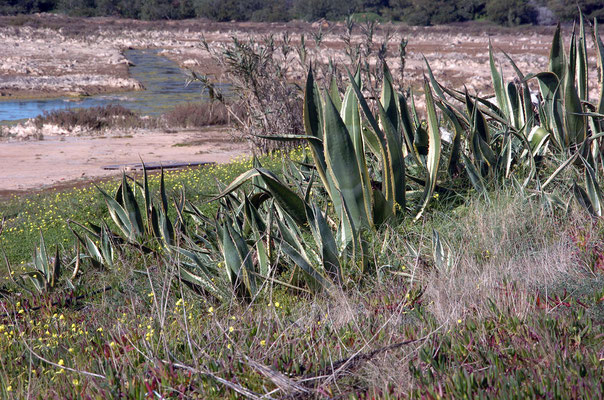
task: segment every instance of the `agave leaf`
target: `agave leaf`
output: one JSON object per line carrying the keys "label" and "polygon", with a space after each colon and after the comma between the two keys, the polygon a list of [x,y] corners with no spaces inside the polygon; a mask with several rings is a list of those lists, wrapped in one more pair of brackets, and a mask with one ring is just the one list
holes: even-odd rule
{"label": "agave leaf", "polygon": [[603,216],[603,199],[601,191],[599,186],[597,182],[596,174],[592,166],[585,158],[581,157],[581,159],[585,167],[585,177],[587,192],[591,205],[592,213],[598,216]]}
{"label": "agave leaf", "polygon": [[533,128],[529,134],[527,140],[529,141],[531,149],[533,153],[533,157],[537,155],[543,147],[547,140],[549,139],[550,133],[539,125],[533,127]]}
{"label": "agave leaf", "polygon": [[530,91],[526,80],[524,75],[513,60],[508,54],[504,52],[504,55],[508,58],[520,81],[523,89],[519,95],[521,99],[522,103],[522,117],[521,124],[517,126],[520,127],[520,125],[524,125],[525,132],[529,132],[532,128],[533,123],[535,119],[531,97]]}
{"label": "agave leaf", "polygon": [[[262,234],[254,227],[254,234],[256,235],[257,239],[255,243],[257,257],[258,259],[258,270],[260,275],[264,276],[268,276],[270,271],[270,261],[269,252],[263,238]],[[270,245],[270,240],[266,242]]]}
{"label": "agave leaf", "polygon": [[342,108],[342,101],[337,83],[335,75],[335,73],[332,77],[330,84],[329,91],[329,95],[335,106],[337,109],[339,113]]}
{"label": "agave leaf", "polygon": [[406,99],[403,95],[399,93],[398,96],[398,100],[401,122],[402,131],[406,146],[403,150],[403,156],[406,156],[407,153],[411,153],[416,161],[417,165],[421,165],[419,155],[415,150],[413,145],[414,139],[414,135],[415,131],[413,127]]}
{"label": "agave leaf", "polygon": [[527,76],[527,80],[534,78],[538,79],[541,94],[543,99],[544,105],[543,121],[545,126],[553,133],[553,138],[561,149],[564,149],[567,142],[565,138],[563,115],[561,108],[562,104],[560,97],[560,82],[557,76],[551,72],[543,72],[533,75]]}
{"label": "agave leaf", "polygon": [[163,212],[167,214],[168,210],[168,201],[165,184],[164,173],[163,167],[161,168],[160,185],[160,192],[161,204]]}
{"label": "agave leaf", "polygon": [[570,141],[569,144],[577,144],[586,139],[586,123],[580,99],[575,84],[576,58],[576,36],[573,30],[569,60],[565,76],[563,81],[564,91],[563,99],[564,103],[565,121],[565,127],[567,131],[567,135]]}
{"label": "agave leaf", "polygon": [[244,202],[244,213],[245,217],[244,232],[245,234],[251,230],[255,230],[259,232],[263,232],[267,229],[265,223],[260,215],[258,210],[246,195]]}
{"label": "agave leaf", "polygon": [[147,222],[147,226],[146,226],[148,234],[152,234],[151,213],[151,202],[147,170],[146,166],[141,158],[141,162],[143,169],[143,193],[145,205],[145,217]]}
{"label": "agave leaf", "polygon": [[555,31],[551,48],[550,53],[548,70],[552,72],[557,76],[560,81],[564,78],[564,74],[566,65],[563,42],[561,35],[560,23],[558,23]]}
{"label": "agave leaf", "polygon": [[[365,131],[365,137],[369,139],[368,142],[375,154],[377,149],[381,157],[382,165],[386,166],[390,164],[386,138],[368,105],[366,100],[362,94],[360,89],[348,71],[351,81],[351,85],[362,109],[373,131],[370,133]],[[391,182],[391,178],[389,175],[391,172],[390,168],[384,167],[383,172],[383,178],[384,182]],[[366,214],[371,218],[369,221],[369,225],[373,225],[372,214],[366,210]],[[362,194],[367,195],[371,193],[367,186]],[[391,186],[385,183],[384,188],[386,190],[391,189]],[[375,142],[375,137],[378,137],[379,148]],[[354,217],[355,212],[351,207],[350,210]],[[394,196],[387,196],[391,199]]]}
{"label": "agave leaf", "polygon": [[304,96],[303,116],[306,135],[316,137],[319,141],[309,139],[309,142],[318,173],[327,191],[330,192],[332,184],[326,172],[327,168],[325,159],[324,148],[322,143],[323,133],[323,124],[322,120],[323,114],[323,110],[319,90],[314,80],[312,68],[310,68],[307,78]]}
{"label": "agave leaf", "polygon": [[432,197],[437,180],[441,149],[441,142],[437,117],[431,89],[427,80],[425,78],[424,86],[426,103],[429,143],[429,148],[426,163],[428,175],[427,179],[427,183],[424,189],[423,198],[415,219],[419,219]]}
{"label": "agave leaf", "polygon": [[582,148],[578,150],[555,170],[541,186],[541,190],[544,190],[563,170],[574,162],[579,156],[582,151],[583,147],[580,147]]}
{"label": "agave leaf", "polygon": [[299,223],[302,224],[306,222],[306,209],[308,206],[301,197],[286,186],[270,171],[263,169],[259,169],[258,171],[269,191],[279,205],[292,217]]}
{"label": "agave leaf", "polygon": [[480,135],[483,140],[488,143],[490,142],[490,134],[488,125],[486,119],[480,110],[472,100],[466,89],[465,96],[465,101],[469,116],[471,117],[471,121],[474,128],[473,130]]}
{"label": "agave leaf", "polygon": [[44,291],[48,288],[48,283],[45,279],[43,274],[41,272],[37,271],[33,271],[31,272],[27,272],[22,275],[22,276],[27,277],[34,286],[34,287],[40,294],[45,292]]}
{"label": "agave leaf", "polygon": [[[126,212],[119,202],[113,198],[103,190],[97,186],[97,189],[102,193],[108,207],[108,210],[112,219],[127,238],[130,238],[132,234],[132,228]],[[121,198],[121,190],[119,190],[120,196]]]}
{"label": "agave leaf", "polygon": [[[394,208],[397,203],[401,210],[405,210],[405,192],[406,188],[405,183],[405,163],[402,152],[402,145],[400,136],[395,129],[382,106],[378,104],[380,119],[382,123],[383,131],[386,137],[386,142],[388,154],[388,163],[383,167],[389,169],[389,173],[385,176],[389,177],[390,182],[385,182],[388,186],[389,190],[386,191],[386,199]],[[396,213],[396,209],[393,208],[393,213]]]}
{"label": "agave leaf", "polygon": [[44,274],[47,282],[51,281],[52,270],[50,269],[49,260],[48,254],[44,238],[41,229],[40,232],[40,244],[35,254],[34,259],[34,263],[37,269]]}
{"label": "agave leaf", "polygon": [[160,230],[161,238],[166,246],[166,249],[170,249],[170,248],[174,243],[174,238],[175,238],[173,226],[168,216],[165,211],[161,210],[158,213],[158,225]]}
{"label": "agave leaf", "polygon": [[364,140],[364,144],[366,144],[369,150],[377,158],[381,159],[383,156],[382,150],[383,151],[382,145],[378,136],[373,130],[366,127],[362,127],[362,132]]}
{"label": "agave leaf", "polygon": [[84,244],[86,248],[88,253],[94,261],[101,265],[104,265],[104,259],[100,250],[96,244],[92,241],[88,235],[84,235]]}
{"label": "agave leaf", "polygon": [[242,283],[246,291],[244,297],[253,298],[256,294],[257,290],[255,276],[250,273],[254,271],[251,255],[248,247],[245,241],[237,231],[232,226],[229,218],[222,227],[222,240],[221,245],[226,268],[231,283],[237,292],[242,293],[239,287]]}
{"label": "agave leaf", "polygon": [[400,132],[399,121],[399,116],[397,104],[397,97],[393,85],[393,79],[389,69],[385,62],[383,65],[383,79],[382,90],[380,100],[386,115],[390,122],[395,132]]}
{"label": "agave leaf", "polygon": [[[279,233],[280,233],[281,239],[291,245],[292,247],[300,249],[303,253],[303,247],[298,238],[302,236],[301,235],[297,228],[295,224],[289,226],[284,223],[280,218],[276,218],[275,222],[276,222]],[[292,230],[290,226],[294,228]]]}
{"label": "agave leaf", "polygon": [[[371,193],[367,193],[367,189],[370,185],[370,180],[367,168],[364,147],[362,129],[362,124],[358,100],[357,99],[353,89],[350,85],[346,91],[341,109],[341,116],[351,138],[354,148],[365,192],[364,197],[369,202],[371,198]],[[360,69],[358,69],[354,79],[357,86],[361,87],[361,82]]]}
{"label": "agave leaf", "polygon": [[433,72],[425,56],[423,56],[425,64],[427,68],[428,76],[432,85],[432,87],[437,96],[446,104],[448,104],[448,102],[440,84],[437,82],[433,74]]}
{"label": "agave leaf", "polygon": [[139,207],[132,189],[126,180],[126,176],[124,172],[122,180],[122,196],[124,203],[124,210],[126,211],[128,219],[132,228],[132,234],[131,239],[137,239],[143,233],[144,229],[143,225],[142,218]]}
{"label": "agave leaf", "polygon": [[258,138],[271,140],[275,141],[286,142],[296,142],[302,140],[308,141],[311,145],[318,146],[322,146],[322,139],[311,135],[291,134],[284,134],[280,135],[253,135]]}
{"label": "agave leaf", "polygon": [[285,241],[281,241],[281,249],[305,274],[306,280],[311,290],[315,291],[328,289],[330,286],[329,281],[325,278],[311,265],[310,261],[297,250]]}
{"label": "agave leaf", "polygon": [[57,282],[60,277],[61,273],[61,262],[58,245],[56,248],[55,255],[53,262],[53,264],[50,283],[50,287],[53,288],[59,282]]}
{"label": "agave leaf", "polygon": [[578,92],[579,99],[584,102],[589,100],[589,85],[588,87],[589,79],[588,66],[586,37],[583,13],[580,10],[579,15],[580,19],[579,36],[579,40],[577,44],[577,70]]}
{"label": "agave leaf", "polygon": [[[594,39],[596,47],[597,62],[598,72],[598,80],[600,84],[599,96],[598,100],[597,111],[600,114],[604,114],[604,45],[599,34],[597,18],[594,22]],[[600,122],[600,129],[603,128],[601,120]]]}
{"label": "agave leaf", "polygon": [[347,246],[352,243],[353,250],[356,254],[357,235],[357,231],[353,221],[351,217],[347,207],[344,206],[342,209],[342,213],[340,216],[341,224],[341,228],[337,231],[338,242],[340,246],[340,252],[342,253]]}
{"label": "agave leaf", "polygon": [[451,253],[450,248],[444,239],[441,239],[439,232],[433,229],[432,245],[433,249],[433,255],[436,267],[442,273],[448,273],[452,266],[453,261]]}
{"label": "agave leaf", "polygon": [[498,70],[495,63],[491,41],[489,39],[489,56],[491,75],[494,90],[498,106],[509,119],[510,115],[507,105],[508,105],[507,94],[504,88],[504,82],[502,76]]}
{"label": "agave leaf", "polygon": [[[429,140],[428,133],[421,125],[417,125],[416,130],[414,137],[414,141],[413,146],[416,153],[420,156],[425,156],[428,154]],[[425,168],[425,163],[421,161],[417,164]]]}
{"label": "agave leaf", "polygon": [[186,283],[190,285],[199,287],[212,295],[219,300],[226,300],[229,296],[228,292],[216,285],[212,279],[216,276],[217,272],[218,271],[209,269],[207,263],[202,260],[197,253],[178,247],[174,247],[172,250],[184,256],[194,263],[188,267],[193,267],[198,273],[194,273],[185,268],[186,263],[181,263],[178,269],[181,279]]}
{"label": "agave leaf", "polygon": [[113,246],[110,240],[108,228],[104,225],[101,230],[100,241],[100,248],[105,265],[111,268],[113,267],[113,261],[114,255]]}
{"label": "agave leaf", "polygon": [[470,148],[479,167],[485,163],[490,167],[494,166],[497,162],[495,154],[489,146],[490,140],[490,135],[488,126],[485,117],[474,103],[473,103],[466,91],[466,104],[471,121],[471,127],[469,141]]}
{"label": "agave leaf", "polygon": [[341,266],[339,261],[337,248],[334,236],[325,219],[319,207],[314,203],[309,209],[308,214],[308,219],[312,233],[318,248],[321,254],[321,260],[328,277],[334,282],[341,283]]}
{"label": "agave leaf", "polygon": [[585,190],[578,185],[576,181],[573,181],[573,193],[575,197],[579,204],[583,207],[591,214],[595,216],[597,215],[595,211],[594,207],[589,196]]}
{"label": "agave leaf", "polygon": [[510,81],[507,86],[507,93],[508,107],[511,125],[516,129],[523,125],[521,105],[520,98],[516,85]]}
{"label": "agave leaf", "polygon": [[224,291],[219,289],[212,281],[191,272],[182,266],[180,266],[179,271],[180,277],[183,282],[192,286],[197,286],[201,288],[205,291],[213,296],[217,299],[221,301],[225,301],[229,297]]}
{"label": "agave leaf", "polygon": [[360,87],[356,83],[352,75],[348,72],[350,83],[362,109],[365,116],[371,127],[382,143],[385,148],[385,139],[383,134],[376,119],[371,111],[369,106],[365,98],[362,93]]}
{"label": "agave leaf", "polygon": [[482,177],[472,162],[468,158],[465,154],[462,153],[463,162],[467,173],[471,183],[475,189],[479,193],[485,193],[485,188]]}
{"label": "agave leaf", "polygon": [[451,108],[451,107],[445,104],[437,103],[444,114],[449,120],[453,126],[453,132],[454,136],[452,139],[452,146],[448,162],[447,163],[447,169],[450,176],[455,176],[460,170],[461,137],[464,130],[460,122],[455,113]]}
{"label": "agave leaf", "polygon": [[391,205],[387,200],[382,191],[378,190],[373,190],[373,196],[374,200],[373,209],[373,214],[374,222],[375,226],[380,226],[387,221],[393,216],[393,213]]}
{"label": "agave leaf", "polygon": [[243,173],[233,180],[223,192],[219,195],[210,200],[211,201],[226,197],[246,182],[256,176],[260,177],[262,181],[266,186],[267,190],[275,199],[283,209],[295,218],[297,222],[302,224],[306,222],[306,204],[302,198],[290,189],[283,183],[271,172],[262,168],[253,168]]}
{"label": "agave leaf", "polygon": [[368,226],[370,225],[365,205],[365,200],[362,180],[353,143],[347,130],[336,108],[328,96],[325,101],[324,114],[324,141],[328,171],[332,176],[335,187],[340,191],[350,210],[353,218],[359,226],[363,225]]}
{"label": "agave leaf", "polygon": [[305,130],[307,134],[320,138],[322,137],[321,130],[322,122],[321,124],[322,111],[320,95],[313,76],[312,67],[308,73],[305,90],[304,109],[303,107]]}

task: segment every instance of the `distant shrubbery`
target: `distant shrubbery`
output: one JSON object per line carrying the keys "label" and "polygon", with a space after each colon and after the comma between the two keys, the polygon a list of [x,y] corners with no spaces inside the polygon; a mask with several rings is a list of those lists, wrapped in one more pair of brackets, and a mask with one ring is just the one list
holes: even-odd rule
{"label": "distant shrubbery", "polygon": [[597,18],[604,21],[604,3],[599,0],[397,0],[4,0],[0,5],[0,15],[42,12],[62,12],[77,16],[116,16],[146,20],[179,19],[202,17],[217,21],[286,21],[292,19],[316,20],[321,18],[330,19],[339,19],[354,13],[372,13],[382,18],[405,22],[417,25],[430,25],[481,19],[489,20],[504,25],[515,25],[531,23],[551,23],[554,19],[570,20],[575,16],[579,5],[588,19]]}

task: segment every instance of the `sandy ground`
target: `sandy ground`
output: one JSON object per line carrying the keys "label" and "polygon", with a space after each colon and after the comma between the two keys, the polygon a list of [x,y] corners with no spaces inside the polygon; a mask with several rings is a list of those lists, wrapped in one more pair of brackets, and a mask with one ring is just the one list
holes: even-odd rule
{"label": "sandy ground", "polygon": [[59,185],[76,184],[80,181],[88,181],[122,173],[118,171],[102,170],[105,165],[137,163],[141,159],[146,162],[207,162],[224,163],[239,155],[246,153],[248,148],[245,143],[233,140],[226,129],[213,129],[201,131],[182,131],[174,133],[156,132],[147,132],[124,137],[46,137],[40,141],[26,141],[0,142],[0,194],[5,195],[15,193],[36,191]]}
{"label": "sandy ground", "polygon": [[[20,97],[44,94],[49,96],[68,93],[96,93],[104,91],[126,90],[137,86],[127,75],[127,62],[122,53],[126,48],[162,48],[162,54],[184,66],[201,72],[219,75],[220,71],[200,42],[203,36],[213,47],[229,42],[235,37],[241,40],[274,34],[278,46],[283,33],[288,33],[291,46],[296,47],[304,33],[311,59],[325,63],[331,58],[337,63],[349,64],[342,39],[345,29],[344,23],[311,24],[297,21],[288,23],[220,23],[198,20],[150,22],[104,18],[81,19],[50,15],[42,15],[26,18],[0,17],[0,40],[3,49],[0,55],[0,94],[6,97]],[[520,68],[526,73],[538,71],[546,67],[554,27],[538,27],[504,28],[487,24],[476,23],[431,27],[415,27],[399,24],[383,24],[374,34],[375,52],[388,32],[391,37],[387,60],[392,71],[398,71],[400,64],[397,45],[403,37],[408,39],[405,83],[420,88],[425,71],[424,56],[428,59],[438,79],[448,85],[459,88],[465,84],[471,90],[481,91],[489,85],[488,44],[490,40],[498,53],[497,57],[508,79],[515,77],[513,69],[500,52],[505,51],[512,56]],[[323,33],[322,50],[316,52],[312,34],[319,31],[319,24]],[[365,39],[357,27],[350,40],[356,45]],[[293,73],[293,80],[304,78],[305,72],[301,67]],[[295,64],[291,57],[285,63]]]}

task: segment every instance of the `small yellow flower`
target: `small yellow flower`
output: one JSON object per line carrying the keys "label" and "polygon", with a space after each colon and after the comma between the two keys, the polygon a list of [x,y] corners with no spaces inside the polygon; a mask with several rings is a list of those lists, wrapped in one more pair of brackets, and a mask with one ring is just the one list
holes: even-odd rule
{"label": "small yellow flower", "polygon": [[280,304],[279,302],[275,302],[275,308],[279,308]]}
{"label": "small yellow flower", "polygon": [[208,309],[208,313],[212,314],[214,312],[214,308],[213,307],[209,307]]}
{"label": "small yellow flower", "polygon": [[69,353],[73,353],[74,352],[74,348],[70,347],[68,350]]}
{"label": "small yellow flower", "polygon": [[234,331],[234,327],[230,326],[229,329],[229,333],[232,333]]}
{"label": "small yellow flower", "polygon": [[8,387],[7,385],[6,391],[8,392],[12,392],[12,390],[13,390],[11,385],[9,385]]}
{"label": "small yellow flower", "polygon": [[266,346],[266,341],[265,340],[261,340],[260,343],[261,346]]}
{"label": "small yellow flower", "polygon": [[79,380],[77,379],[73,379],[72,382],[73,385],[75,386],[79,386]]}
{"label": "small yellow flower", "polygon": [[460,320],[459,318],[457,321],[458,324],[461,324],[462,322],[461,318]]}
{"label": "small yellow flower", "polygon": [[58,361],[58,365],[60,366],[64,366],[64,364],[65,364],[63,359],[61,359]]}

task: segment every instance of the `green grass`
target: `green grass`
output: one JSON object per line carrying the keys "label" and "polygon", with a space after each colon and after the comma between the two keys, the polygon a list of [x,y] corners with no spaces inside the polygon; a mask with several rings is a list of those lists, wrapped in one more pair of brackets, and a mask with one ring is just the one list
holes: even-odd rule
{"label": "green grass", "polygon": [[[168,261],[132,249],[122,253],[114,270],[87,269],[74,296],[61,291],[42,297],[23,297],[0,303],[0,398],[114,398],[143,399],[151,397],[215,399],[243,397],[241,390],[280,398],[297,387],[307,391],[304,398],[460,398],[481,396],[503,398],[595,398],[602,397],[604,298],[602,222],[576,212],[563,215],[550,215],[536,202],[511,189],[496,189],[483,197],[462,202],[436,199],[420,224],[407,221],[397,226],[385,226],[368,237],[367,252],[376,268],[364,280],[316,296],[272,284],[249,304],[237,302],[220,303],[182,286]],[[8,221],[0,242],[12,263],[28,263],[42,228],[48,244],[73,245],[72,235],[65,226],[65,220],[88,221],[109,220],[102,197],[94,186],[13,198],[1,207]],[[213,205],[203,203],[207,196],[251,166],[251,160],[240,160],[231,164],[167,173],[165,182],[173,195],[184,187],[188,199],[211,214]],[[449,269],[439,269],[434,260],[432,248],[433,229],[445,239],[452,261]],[[283,163],[279,156],[262,158],[263,165],[279,172]],[[119,182],[102,183],[105,189],[115,190]],[[152,190],[157,191],[159,175],[152,175]]]}
{"label": "green grass", "polygon": [[[39,231],[43,231],[44,236],[48,243],[69,246],[74,243],[74,238],[69,230],[67,221],[76,221],[82,223],[110,220],[104,200],[95,184],[91,183],[71,190],[52,190],[31,195],[14,195],[0,204],[0,215],[6,218],[5,228],[0,238],[0,249],[5,251],[10,262],[23,264],[31,260],[32,252],[39,242]],[[203,211],[211,211],[215,206],[202,203],[219,192],[218,181],[227,184],[237,176],[251,167],[252,160],[244,156],[227,165],[220,164],[182,170],[165,171],[165,175],[170,197],[177,198],[181,189],[184,189],[188,200],[201,207]],[[280,169],[282,155],[261,158],[261,162],[269,169]],[[121,180],[116,179],[99,183],[98,186],[109,193],[115,192]],[[158,191],[160,174],[150,174],[150,184],[153,191]],[[137,175],[138,182],[142,183],[142,176]],[[299,157],[299,152],[291,157]]]}

